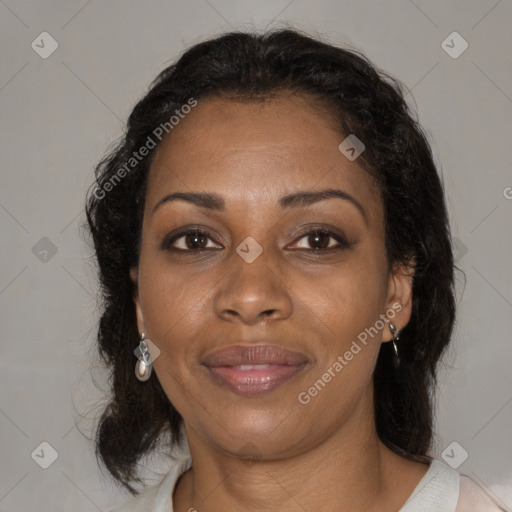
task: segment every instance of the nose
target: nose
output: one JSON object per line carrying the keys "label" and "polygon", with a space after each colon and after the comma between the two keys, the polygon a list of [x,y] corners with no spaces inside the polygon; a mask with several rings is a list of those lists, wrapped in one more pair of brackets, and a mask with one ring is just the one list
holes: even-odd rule
{"label": "nose", "polygon": [[264,251],[253,263],[248,263],[235,253],[230,260],[230,270],[225,278],[221,281],[221,285],[213,300],[216,314],[224,320],[252,325],[265,321],[284,320],[292,314],[293,305],[286,280],[279,275],[278,265],[272,263],[268,251]]}

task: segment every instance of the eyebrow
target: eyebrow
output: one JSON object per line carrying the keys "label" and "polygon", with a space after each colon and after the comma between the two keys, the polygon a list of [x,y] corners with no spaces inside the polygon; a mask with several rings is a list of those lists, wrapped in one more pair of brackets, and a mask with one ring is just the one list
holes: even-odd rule
{"label": "eyebrow", "polygon": [[[352,203],[359,211],[367,223],[367,217],[366,212],[362,205],[351,195],[341,190],[329,188],[317,191],[302,191],[289,194],[280,198],[278,202],[278,208],[284,211],[289,209],[308,206],[323,200],[333,198],[337,198]],[[181,200],[188,202],[202,208],[214,211],[225,211],[225,201],[220,195],[212,193],[188,192],[176,192],[165,196],[157,202],[152,211],[152,215],[163,205],[172,201]]]}

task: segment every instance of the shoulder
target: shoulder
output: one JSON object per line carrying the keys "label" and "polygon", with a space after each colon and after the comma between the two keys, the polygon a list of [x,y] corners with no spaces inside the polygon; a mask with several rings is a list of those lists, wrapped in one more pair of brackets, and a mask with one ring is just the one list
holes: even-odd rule
{"label": "shoulder", "polygon": [[468,476],[464,475],[460,475],[460,485],[459,500],[457,505],[456,512],[472,512],[476,511],[481,512],[499,512],[504,511],[496,503],[487,491],[484,489],[476,482]]}
{"label": "shoulder", "polygon": [[444,463],[433,459],[427,472],[420,481],[408,500],[399,512],[500,512],[504,511],[493,500],[487,492],[468,476],[462,475]]}
{"label": "shoulder", "polygon": [[407,501],[399,512],[455,512],[459,493],[460,474],[440,461],[432,459],[428,470],[420,481]]}
{"label": "shoulder", "polygon": [[153,512],[154,508],[155,498],[158,491],[162,484],[157,485],[153,486],[146,489],[142,493],[126,502],[110,510],[109,512]]}
{"label": "shoulder", "polygon": [[192,463],[190,456],[185,456],[175,462],[159,484],[149,487],[137,496],[122,504],[110,510],[109,512],[173,512],[172,503],[172,496],[175,485],[180,476],[191,467]]}

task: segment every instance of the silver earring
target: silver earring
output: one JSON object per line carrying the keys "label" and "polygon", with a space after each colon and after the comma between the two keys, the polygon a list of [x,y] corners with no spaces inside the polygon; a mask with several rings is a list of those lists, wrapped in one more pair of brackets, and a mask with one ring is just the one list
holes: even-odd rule
{"label": "silver earring", "polygon": [[138,360],[135,366],[135,374],[138,380],[143,382],[148,380],[150,378],[152,371],[152,365],[148,346],[145,340],[145,332],[142,332],[141,339],[139,345],[135,351],[138,358]]}
{"label": "silver earring", "polygon": [[394,351],[393,361],[392,362],[395,369],[399,367],[400,365],[400,359],[396,342],[400,339],[399,338],[400,331],[393,323],[389,323],[390,330],[393,336],[392,343],[392,344]]}

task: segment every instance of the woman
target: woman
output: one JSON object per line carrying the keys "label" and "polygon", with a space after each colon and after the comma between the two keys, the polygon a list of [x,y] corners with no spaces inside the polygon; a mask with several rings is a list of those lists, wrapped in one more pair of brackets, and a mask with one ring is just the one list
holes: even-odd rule
{"label": "woman", "polygon": [[115,511],[149,511],[302,510],[406,512],[467,510],[499,510],[473,482],[427,455],[432,439],[432,394],[437,364],[450,339],[455,315],[451,242],[442,186],[423,132],[407,109],[398,82],[379,72],[361,54],[322,43],[291,30],[260,34],[231,33],[192,47],[176,63],[163,71],[131,113],[125,138],[97,167],[95,187],[88,197],[87,216],[97,255],[104,305],[98,333],[99,351],[112,370],[112,397],[97,430],[97,455],[115,478],[136,495],[137,463],[143,455],[188,443],[190,453],[175,461],[164,479]]}

